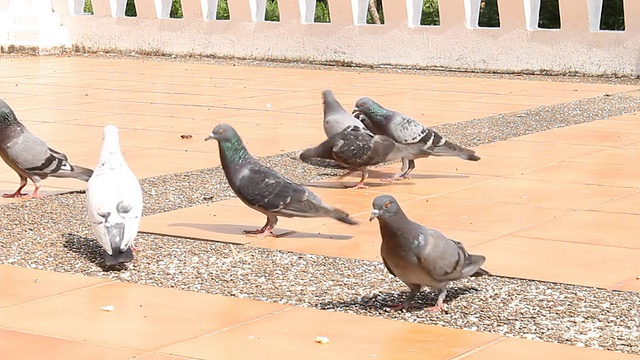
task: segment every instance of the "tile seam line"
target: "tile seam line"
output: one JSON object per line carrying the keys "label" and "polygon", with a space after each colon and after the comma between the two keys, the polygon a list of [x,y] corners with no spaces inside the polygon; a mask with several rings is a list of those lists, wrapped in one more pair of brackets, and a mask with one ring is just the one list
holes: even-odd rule
{"label": "tile seam line", "polygon": [[[607,245],[587,243],[571,241],[566,240],[556,239],[541,237],[530,236],[518,235],[514,235],[513,232],[506,234],[500,236],[509,236],[516,237],[533,240],[542,240],[552,242],[557,242],[567,244],[572,244],[589,246],[596,247],[602,247],[612,249],[619,249],[636,251],[640,251],[640,249],[636,248],[620,246]],[[494,240],[496,238],[488,240],[487,241]],[[516,232],[523,229],[513,231]],[[478,245],[477,243],[473,246]]]}
{"label": "tile seam line", "polygon": [[[88,290],[119,282],[109,280],[102,283],[96,284],[75,289],[42,297],[35,299],[15,304],[0,308],[0,312],[20,306],[26,305],[63,296],[76,293],[82,291]],[[57,272],[46,270],[40,270],[50,273],[57,273]],[[78,276],[83,276],[75,273],[71,273],[71,275]],[[91,279],[101,279],[93,276],[92,275]],[[70,274],[68,273],[59,273],[62,274]]]}
{"label": "tile seam line", "polygon": [[501,336],[485,344],[475,348],[467,351],[459,355],[453,357],[448,360],[459,360],[467,358],[472,355],[479,352],[508,339],[509,338],[505,336]]}
{"label": "tile seam line", "polygon": [[50,338],[75,342],[75,343],[96,345],[96,346],[134,351],[142,353],[135,356],[140,356],[147,353],[145,350],[127,347],[111,344],[101,343],[85,339],[65,337],[64,336],[48,334],[36,332],[29,330],[12,327],[0,327],[0,329],[8,330],[28,334]]}
{"label": "tile seam line", "polygon": [[[157,348],[151,350],[148,352],[163,352],[162,349],[172,346],[184,343],[203,338],[207,336],[215,335],[232,329],[246,325],[281,314],[294,309],[298,308],[298,306],[290,305],[285,305],[286,307],[282,309],[262,315],[240,322],[209,332],[197,335],[191,338],[185,339],[175,342],[163,345]],[[250,300],[253,301],[257,301],[262,303],[277,304],[277,303],[266,302],[258,300]],[[169,352],[164,352],[167,354],[175,355]],[[242,300],[238,298],[232,298],[240,300]]]}

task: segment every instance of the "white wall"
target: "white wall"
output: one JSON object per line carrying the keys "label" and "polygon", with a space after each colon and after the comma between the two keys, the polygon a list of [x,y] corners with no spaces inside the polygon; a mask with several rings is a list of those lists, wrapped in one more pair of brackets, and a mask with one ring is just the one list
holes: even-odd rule
{"label": "white wall", "polygon": [[384,0],[385,25],[362,24],[368,0],[329,0],[332,24],[308,23],[312,17],[314,0],[279,0],[281,22],[262,22],[261,13],[265,0],[229,0],[231,20],[226,21],[214,20],[217,0],[182,0],[184,19],[157,18],[167,15],[171,0],[136,0],[137,18],[122,17],[124,0],[92,0],[95,15],[81,15],[82,0],[53,0],[53,10],[61,16],[61,25],[67,29],[71,43],[90,50],[151,52],[310,61],[345,62],[462,69],[509,71],[544,71],[640,75],[640,0],[625,0],[626,31],[598,31],[599,13],[602,0],[559,0],[562,28],[555,30],[536,29],[539,0],[499,0],[501,28],[477,28],[477,11],[480,0],[439,0],[441,26],[415,26],[422,0]]}

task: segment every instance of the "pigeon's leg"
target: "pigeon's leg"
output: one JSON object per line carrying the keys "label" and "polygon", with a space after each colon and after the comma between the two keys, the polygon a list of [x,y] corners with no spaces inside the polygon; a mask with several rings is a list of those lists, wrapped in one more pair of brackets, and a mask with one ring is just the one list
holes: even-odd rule
{"label": "pigeon's leg", "polygon": [[411,305],[414,299],[417,295],[421,289],[421,285],[417,284],[406,284],[408,285],[410,289],[410,293],[409,294],[401,304],[390,305],[386,307],[392,310],[399,310],[408,309]]}
{"label": "pigeon's leg", "polygon": [[254,230],[244,230],[242,234],[251,235],[255,235],[260,238],[268,236],[279,237],[271,231],[276,225],[278,220],[276,216],[268,215],[266,224],[260,229]]}
{"label": "pigeon's leg", "polygon": [[387,182],[396,181],[406,179],[410,179],[412,178],[408,176],[411,171],[415,168],[415,161],[407,158],[402,158],[402,166],[400,171],[401,172],[390,177],[382,179],[382,181]]}
{"label": "pigeon's leg", "polygon": [[441,289],[435,306],[425,309],[431,312],[438,312],[442,311],[446,312],[447,310],[446,306],[444,305],[444,301],[447,292],[446,289]]}
{"label": "pigeon's leg", "polygon": [[29,198],[42,198],[42,195],[39,195],[38,192],[40,188],[40,186],[38,185],[36,185],[34,190],[31,195],[27,196]]}
{"label": "pigeon's leg", "polygon": [[25,197],[29,195],[25,193],[21,193],[22,189],[27,185],[27,178],[25,177],[20,176],[20,185],[18,189],[13,193],[11,193],[3,194],[3,198],[16,198]]}
{"label": "pigeon's leg", "polygon": [[360,170],[362,174],[361,179],[356,185],[349,187],[350,186],[345,186],[345,188],[350,189],[365,189],[369,187],[365,185],[364,184],[365,179],[368,177],[368,172],[367,168],[364,168]]}

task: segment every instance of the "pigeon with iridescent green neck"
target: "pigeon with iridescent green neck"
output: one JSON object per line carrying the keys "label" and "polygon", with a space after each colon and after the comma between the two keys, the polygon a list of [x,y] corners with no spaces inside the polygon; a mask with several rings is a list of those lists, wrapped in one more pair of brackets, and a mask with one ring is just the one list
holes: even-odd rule
{"label": "pigeon with iridescent green neck", "polygon": [[415,167],[414,159],[432,156],[456,156],[465,160],[476,161],[480,160],[473,150],[458,145],[448,140],[433,130],[424,126],[417,121],[401,113],[383,107],[368,97],[363,97],[357,101],[353,113],[363,121],[370,131],[376,134],[386,135],[398,143],[406,145],[411,149],[411,157],[402,158],[402,168],[400,173],[393,176],[391,180],[406,178]]}
{"label": "pigeon with iridescent green neck", "polygon": [[335,220],[351,225],[359,225],[358,221],[349,217],[344,211],[326,204],[315,194],[303,186],[293,182],[261,163],[250,155],[236,131],[230,125],[220,124],[215,127],[205,141],[214,139],[218,141],[221,164],[230,187],[239,198],[249,207],[266,215],[268,222],[260,229],[243,231],[244,234],[253,234],[259,237],[272,236],[276,237],[284,235],[276,235],[272,231],[278,220],[278,216],[311,218],[316,217],[329,217]]}
{"label": "pigeon with iridescent green neck", "polygon": [[485,256],[469,254],[460,242],[450,239],[440,232],[423,226],[410,220],[402,210],[396,199],[388,195],[380,195],[373,200],[370,220],[378,219],[382,239],[381,256],[387,270],[406,284],[410,289],[410,293],[401,304],[389,306],[394,309],[406,309],[411,306],[413,300],[424,285],[439,291],[436,305],[428,310],[435,311],[446,311],[444,300],[446,296],[446,288],[449,282],[471,276],[490,275],[487,271],[481,268],[485,260]]}

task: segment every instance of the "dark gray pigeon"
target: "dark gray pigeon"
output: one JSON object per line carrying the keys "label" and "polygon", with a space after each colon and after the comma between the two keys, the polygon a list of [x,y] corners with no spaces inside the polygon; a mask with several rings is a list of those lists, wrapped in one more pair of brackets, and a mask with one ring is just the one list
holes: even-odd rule
{"label": "dark gray pigeon", "polygon": [[[2,195],[6,198],[10,197],[37,198],[41,196],[37,193],[41,186],[41,181],[50,176],[64,178],[74,178],[87,182],[93,173],[93,170],[70,164],[66,155],[47,146],[45,142],[34,135],[18,120],[15,114],[5,101],[0,100],[0,157],[20,176],[20,186],[14,193]],[[34,183],[35,189],[31,195],[20,193],[27,183],[28,178]]]}
{"label": "dark gray pigeon", "polygon": [[397,142],[408,146],[411,150],[412,156],[403,158],[401,172],[393,176],[391,180],[406,178],[415,167],[414,159],[435,156],[456,156],[466,160],[475,161],[481,160],[473,150],[465,148],[449,141],[433,130],[424,126],[417,121],[403,114],[383,107],[368,97],[363,97],[356,102],[354,113],[374,134],[386,135]]}
{"label": "dark gray pigeon", "polygon": [[246,234],[254,234],[259,237],[270,236],[278,237],[272,231],[278,220],[278,216],[311,218],[312,217],[329,217],[341,222],[351,225],[359,225],[358,221],[349,217],[346,212],[323,203],[319,197],[304,187],[287,179],[272,169],[263,165],[249,154],[237,132],[228,124],[220,124],[215,127],[205,141],[213,139],[218,140],[221,163],[228,182],[231,188],[240,199],[249,207],[266,215],[268,220],[261,229],[242,231]]}
{"label": "dark gray pigeon", "polygon": [[357,119],[345,110],[336,99],[331,90],[325,90],[322,92],[323,98],[323,104],[324,118],[323,125],[325,133],[328,138],[338,133],[346,128],[353,128],[362,129],[368,132],[362,122]]}
{"label": "dark gray pigeon", "polygon": [[373,135],[366,129],[355,127],[348,127],[343,130],[333,135],[319,145],[305,150],[300,155],[300,159],[305,162],[309,163],[311,159],[316,158],[333,160],[351,170],[346,176],[356,171],[360,171],[362,175],[360,180],[356,185],[350,188],[367,188],[364,182],[368,175],[367,167],[390,161],[395,160],[409,155],[409,150],[403,145],[398,144],[388,137],[381,135]]}
{"label": "dark gray pigeon", "polygon": [[411,306],[413,300],[424,285],[439,291],[438,299],[436,305],[428,310],[435,311],[446,311],[444,301],[446,294],[446,287],[449,282],[465,277],[472,276],[488,275],[489,273],[481,267],[485,261],[485,257],[480,255],[471,255],[467,252],[462,243],[448,238],[439,231],[427,228],[408,219],[395,199],[388,195],[381,195],[374,199],[370,220],[378,219],[382,238],[381,253],[384,264],[390,273],[404,282],[410,289],[410,293],[403,303],[391,307],[395,309],[405,309]]}

